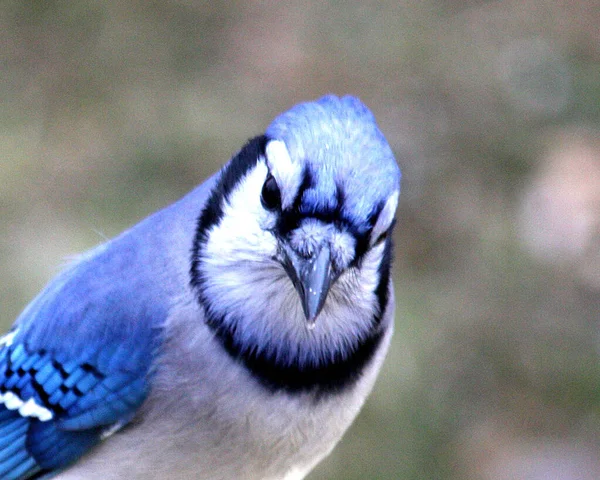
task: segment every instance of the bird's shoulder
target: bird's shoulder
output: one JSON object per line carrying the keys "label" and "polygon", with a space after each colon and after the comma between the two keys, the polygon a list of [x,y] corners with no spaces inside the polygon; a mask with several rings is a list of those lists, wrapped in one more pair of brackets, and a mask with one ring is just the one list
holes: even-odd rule
{"label": "bird's shoulder", "polygon": [[[205,199],[204,188],[200,187],[178,202],[154,214],[117,237],[80,256],[62,271],[24,310],[9,333],[0,339],[0,433],[0,455],[0,478],[27,478],[38,471],[51,471],[62,468],[80,456],[114,429],[128,422],[146,397],[152,373],[153,358],[162,341],[163,326],[178,290],[186,287],[185,257],[179,263],[172,260],[190,251],[195,218]],[[183,234],[191,228],[187,240]]]}
{"label": "bird's shoulder", "polygon": [[125,265],[133,259],[127,251],[116,250],[108,244],[100,247],[71,265],[46,287],[23,312],[10,332],[0,342],[0,429],[10,429],[14,435],[0,435],[0,470],[0,478],[25,478],[39,469],[47,471],[59,469],[81,455],[100,440],[102,434],[116,424],[126,423],[145,398],[152,351],[159,337],[159,330],[152,327],[164,313],[160,302],[150,303],[144,301],[145,292],[135,295],[130,283],[125,280],[128,274]]}

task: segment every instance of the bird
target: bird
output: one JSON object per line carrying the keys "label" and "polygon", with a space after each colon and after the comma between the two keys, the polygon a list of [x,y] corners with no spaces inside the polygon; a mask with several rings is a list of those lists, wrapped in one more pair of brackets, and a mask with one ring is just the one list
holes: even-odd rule
{"label": "bird", "polygon": [[0,478],[5,480],[46,479],[101,479],[300,480],[329,454],[356,417],[372,389],[387,352],[394,326],[394,293],[392,281],[392,237],[402,176],[393,152],[369,108],[356,97],[330,95],[296,105],[276,116],[263,133],[249,140],[223,167],[184,197],[109,240],[74,258],[26,307],[0,341]]}

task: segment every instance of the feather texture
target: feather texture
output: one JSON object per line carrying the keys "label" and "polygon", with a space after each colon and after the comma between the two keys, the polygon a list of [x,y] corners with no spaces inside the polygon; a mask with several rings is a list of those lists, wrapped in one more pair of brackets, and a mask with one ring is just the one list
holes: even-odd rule
{"label": "feather texture", "polygon": [[[391,151],[368,109],[356,98],[327,96],[317,101],[298,105],[275,119],[264,134],[249,141],[221,171],[174,204],[154,214],[122,234],[76,259],[31,302],[0,342],[0,478],[12,480],[52,478],[59,480],[132,479],[274,480],[303,478],[333,447],[359,411],[381,366],[393,329],[393,292],[391,286],[391,232],[400,184],[400,172]],[[316,278],[325,300],[313,325],[308,322],[302,289]],[[312,258],[320,258],[321,273],[302,276],[291,270],[310,264]]]}

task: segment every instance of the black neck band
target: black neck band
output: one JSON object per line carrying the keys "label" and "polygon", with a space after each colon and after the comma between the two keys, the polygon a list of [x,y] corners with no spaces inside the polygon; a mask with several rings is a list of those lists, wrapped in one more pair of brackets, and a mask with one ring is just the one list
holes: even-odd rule
{"label": "black neck band", "polygon": [[191,284],[206,315],[206,322],[229,355],[243,364],[260,383],[271,391],[283,390],[292,393],[312,392],[317,395],[339,391],[354,384],[374,355],[384,336],[384,329],[381,323],[388,300],[388,292],[390,277],[391,240],[387,239],[384,255],[379,270],[379,282],[375,291],[379,308],[376,316],[373,320],[373,328],[369,334],[361,338],[351,350],[333,356],[327,363],[304,365],[297,362],[285,363],[265,354],[264,350],[251,345],[241,345],[236,339],[235,328],[218,317],[213,316],[207,307],[208,299],[204,298],[204,289],[205,279],[199,267],[208,233],[213,226],[219,224],[223,216],[223,200],[228,198],[235,186],[258,161],[259,157],[264,154],[268,137],[260,136],[249,141],[224,169],[199,218],[193,246],[191,270]]}

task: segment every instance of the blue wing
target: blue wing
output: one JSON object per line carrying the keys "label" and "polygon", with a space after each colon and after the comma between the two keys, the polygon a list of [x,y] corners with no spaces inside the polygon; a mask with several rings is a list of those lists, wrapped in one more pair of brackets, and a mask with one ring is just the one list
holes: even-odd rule
{"label": "blue wing", "polygon": [[167,314],[164,288],[159,288],[161,271],[152,272],[154,259],[146,244],[136,242],[136,235],[119,239],[97,249],[58,277],[30,304],[17,321],[13,330],[0,341],[0,478],[6,480],[25,479],[43,472],[58,471],[74,461],[99,442],[105,432],[128,422],[146,397],[152,356],[160,340],[161,327]]}
{"label": "blue wing", "polygon": [[100,441],[104,435],[129,422],[145,398],[150,387],[154,358],[161,343],[164,323],[172,304],[189,286],[189,258],[198,215],[217,178],[213,176],[176,203],[154,214],[117,238],[93,250],[53,280],[23,312],[8,335],[0,339],[0,480],[16,480],[48,478],[76,460]]}

